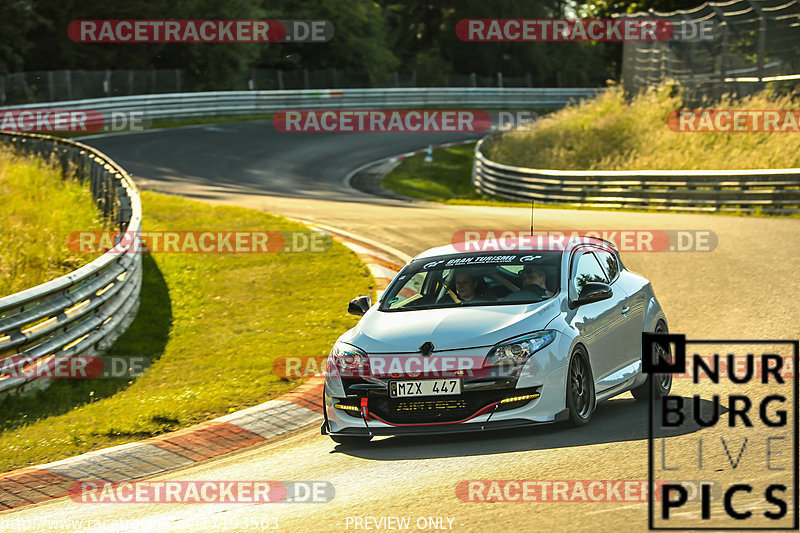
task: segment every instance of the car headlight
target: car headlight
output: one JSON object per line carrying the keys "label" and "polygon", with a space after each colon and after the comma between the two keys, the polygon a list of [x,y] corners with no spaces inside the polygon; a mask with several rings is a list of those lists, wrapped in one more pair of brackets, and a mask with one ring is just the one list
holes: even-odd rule
{"label": "car headlight", "polygon": [[369,375],[370,371],[369,359],[366,353],[362,350],[349,344],[341,342],[337,342],[333,347],[328,358],[327,368],[327,372],[337,374],[344,377],[365,376]]}
{"label": "car headlight", "polygon": [[500,366],[504,365],[515,366],[525,363],[533,354],[550,344],[555,338],[556,332],[552,330],[544,330],[528,334],[500,343],[492,348],[486,358],[488,364],[492,366]]}

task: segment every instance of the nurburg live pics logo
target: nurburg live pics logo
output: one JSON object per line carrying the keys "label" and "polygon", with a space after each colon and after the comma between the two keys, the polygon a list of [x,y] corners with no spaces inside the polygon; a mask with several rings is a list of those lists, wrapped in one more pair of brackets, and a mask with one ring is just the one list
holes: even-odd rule
{"label": "nurburg live pics logo", "polygon": [[[685,335],[644,333],[642,339],[643,371],[651,376],[650,414],[648,428],[648,482],[660,479],[702,479],[699,497],[689,499],[687,490],[677,481],[659,485],[657,494],[649,493],[648,528],[658,530],[686,529],[699,530],[798,530],[798,340],[686,340]],[[658,380],[667,375],[684,375],[689,371],[692,380],[673,381],[670,393],[660,397],[655,395]]]}

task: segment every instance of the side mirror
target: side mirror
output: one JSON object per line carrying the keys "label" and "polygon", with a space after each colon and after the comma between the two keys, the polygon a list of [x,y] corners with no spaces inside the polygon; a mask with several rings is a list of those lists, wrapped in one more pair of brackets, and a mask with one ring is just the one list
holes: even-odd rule
{"label": "side mirror", "polygon": [[578,299],[573,302],[573,309],[583,305],[612,298],[613,293],[612,289],[607,283],[590,282],[585,284],[580,293]]}
{"label": "side mirror", "polygon": [[368,310],[372,305],[370,296],[362,296],[354,299],[349,302],[348,307],[348,313],[358,316],[363,316]]}

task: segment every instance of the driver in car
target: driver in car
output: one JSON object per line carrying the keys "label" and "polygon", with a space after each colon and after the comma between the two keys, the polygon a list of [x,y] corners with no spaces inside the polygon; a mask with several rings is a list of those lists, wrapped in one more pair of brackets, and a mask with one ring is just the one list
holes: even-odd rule
{"label": "driver in car", "polygon": [[487,295],[480,275],[465,270],[457,271],[454,277],[452,289],[446,286],[447,292],[437,303],[444,304],[481,301],[487,301]]}
{"label": "driver in car", "polygon": [[479,280],[467,272],[458,272],[455,277],[455,287],[458,297],[463,301],[471,301],[477,299],[477,292],[479,284]]}

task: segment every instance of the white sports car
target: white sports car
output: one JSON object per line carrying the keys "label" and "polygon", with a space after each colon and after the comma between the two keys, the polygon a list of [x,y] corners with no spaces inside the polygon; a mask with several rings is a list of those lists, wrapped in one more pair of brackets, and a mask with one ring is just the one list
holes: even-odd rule
{"label": "white sports car", "polygon": [[[363,316],[358,324],[339,338],[328,357],[324,391],[325,415],[322,431],[338,443],[359,443],[376,436],[485,430],[554,422],[563,419],[580,426],[588,423],[598,402],[630,390],[637,399],[649,398],[652,383],[642,368],[642,332],[667,333],[667,320],[648,280],[625,269],[614,246],[606,241],[588,237],[567,240],[550,238],[504,240],[502,248],[491,242],[449,245],[428,250],[413,258],[393,280],[378,303],[372,306],[369,296],[351,300],[348,311]],[[671,374],[654,375],[652,386],[658,396],[670,392]],[[651,357],[670,358],[669,353],[653,353]]]}

